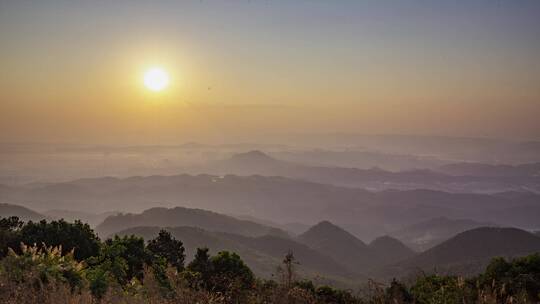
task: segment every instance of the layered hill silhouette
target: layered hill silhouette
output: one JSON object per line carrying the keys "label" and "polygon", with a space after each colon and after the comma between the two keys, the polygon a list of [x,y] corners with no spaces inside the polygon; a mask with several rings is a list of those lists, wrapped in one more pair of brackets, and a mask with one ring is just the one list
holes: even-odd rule
{"label": "layered hill silhouette", "polygon": [[103,222],[103,220],[110,216],[118,214],[118,212],[114,212],[94,213],[78,211],[68,210],[49,210],[44,212],[45,215],[52,219],[63,219],[71,222],[77,220],[87,223],[92,227],[94,227]]}
{"label": "layered hill silhouette", "polygon": [[[289,162],[275,159],[260,151],[255,150],[250,152],[235,154],[230,158],[197,168],[185,168],[182,171],[196,173],[252,175],[281,176],[302,179],[341,186],[357,186],[376,190],[387,189],[414,189],[419,188],[450,191],[480,191],[485,192],[489,190],[493,192],[520,190],[522,186],[533,187],[537,188],[539,184],[538,163],[515,166],[476,164],[465,163],[461,164],[453,164],[441,167],[437,171],[431,170],[411,170],[396,172],[387,171],[376,168],[370,169],[363,169],[340,167],[311,166],[293,162]],[[483,167],[494,168],[502,173],[507,168],[514,168],[518,171],[525,171],[530,173],[523,175],[509,174],[513,177],[519,176],[529,178],[516,180],[505,178],[509,175],[499,174],[484,174]],[[474,168],[468,170],[469,165]]]}
{"label": "layered hill silhouette", "polygon": [[[464,170],[464,174],[456,174],[462,164],[443,166],[437,171],[425,169],[414,169],[405,171],[393,172],[376,168],[368,169],[337,167],[312,166],[275,159],[260,151],[255,150],[250,152],[235,154],[231,158],[216,162],[196,170],[200,173],[225,174],[279,176],[301,179],[340,186],[359,187],[375,190],[394,189],[415,189],[419,188],[437,190],[465,192],[475,192],[479,189],[483,192],[496,192],[518,190],[525,185],[536,188],[540,188],[540,175],[538,175],[538,164],[523,165],[515,170],[532,172],[526,175],[519,175],[520,179],[508,178],[508,175],[486,174],[481,170]],[[498,171],[504,171],[504,165],[502,168]],[[477,172],[480,174],[466,174]]]}
{"label": "layered hill silhouette", "polygon": [[298,236],[299,241],[323,253],[344,265],[349,265],[350,268],[359,271],[365,271],[377,258],[367,245],[363,242],[345,230],[327,221],[323,221],[312,227],[309,230]]}
{"label": "layered hill silhouette", "polygon": [[540,252],[540,237],[526,231],[514,228],[486,227],[482,227],[463,232],[436,246],[424,252],[391,266],[381,269],[378,274],[380,276],[396,276],[397,274],[406,275],[419,271],[445,273],[463,275],[468,275],[477,273],[483,270],[492,257],[516,257],[534,253]]}
{"label": "layered hill silhouette", "polygon": [[25,207],[17,205],[10,204],[0,203],[0,217],[7,217],[14,216],[18,217],[21,221],[38,221],[43,219],[47,219],[47,216]]}
{"label": "layered hill silhouette", "polygon": [[419,222],[442,216],[453,218],[464,218],[476,221],[533,229],[537,228],[540,215],[540,194],[512,192],[491,195],[487,194],[453,193],[429,190],[419,190],[370,192],[362,189],[330,185],[289,178],[264,176],[175,175],[122,178],[111,177],[75,180],[70,182],[2,188],[0,195],[2,201],[26,206],[32,208],[39,208],[45,204],[51,209],[65,209],[81,211],[102,212],[117,210],[139,212],[151,206],[182,206],[212,210],[220,213],[246,215],[281,223],[314,223],[327,219],[346,229],[360,238],[368,240]]}
{"label": "layered hill silhouette", "polygon": [[423,156],[408,154],[386,153],[381,151],[369,150],[361,147],[343,150],[317,149],[280,151],[272,152],[272,155],[279,159],[298,163],[309,164],[314,166],[333,167],[358,168],[365,169],[376,167],[391,171],[415,170],[420,168],[425,169],[434,169],[446,164],[453,163],[450,161],[431,156]]}
{"label": "layered hill silhouette", "polygon": [[5,217],[16,216],[21,220],[26,222],[29,221],[39,221],[43,219],[50,220],[56,220],[63,219],[69,222],[72,222],[78,220],[88,224],[93,227],[101,222],[106,218],[117,213],[118,212],[110,212],[98,214],[68,210],[49,210],[41,213],[19,205],[0,203],[0,217]]}
{"label": "layered hill silhouette", "polygon": [[516,165],[510,165],[502,164],[498,165],[479,163],[457,163],[455,164],[450,164],[444,165],[438,168],[437,171],[452,175],[465,176],[503,177],[514,178],[523,177],[527,177],[540,178],[540,163],[532,163]]}
{"label": "layered hill silhouette", "polygon": [[118,215],[110,217],[97,227],[97,231],[100,235],[125,234],[133,233],[147,238],[156,234],[160,228],[171,229],[180,240],[185,241],[189,248],[188,255],[193,254],[196,248],[205,246],[215,250],[231,250],[243,253],[262,273],[270,274],[268,265],[278,266],[277,260],[284,257],[289,251],[293,252],[302,265],[307,267],[309,273],[329,277],[358,278],[372,269],[408,258],[414,253],[396,239],[385,237],[373,241],[369,246],[345,230],[327,221],[321,222],[296,238],[291,238],[282,231],[248,221],[243,221],[215,213],[202,210],[182,208],[167,209],[163,208],[152,208],[140,214]]}
{"label": "layered hill silhouette", "polygon": [[374,240],[368,245],[344,229],[335,225],[328,221],[322,221],[309,229],[309,230],[298,236],[299,241],[324,254],[332,258],[343,266],[353,270],[358,273],[365,273],[375,268],[409,258],[416,253],[410,249],[398,240],[387,236],[381,237]]}
{"label": "layered hill silhouette", "polygon": [[[186,259],[191,261],[197,248],[208,247],[213,254],[225,250],[236,252],[259,277],[270,278],[278,276],[278,267],[287,253],[292,252],[300,264],[296,265],[300,274],[305,277],[310,278],[322,283],[329,283],[340,286],[354,286],[351,284],[362,276],[353,273],[345,267],[323,254],[305,245],[293,240],[274,236],[248,237],[235,234],[208,231],[194,227],[172,227],[167,229],[176,238],[182,241],[186,250]],[[150,240],[157,235],[161,227],[135,227],[116,233],[120,235],[137,235]]]}
{"label": "layered hill silhouette", "polygon": [[424,251],[462,232],[480,227],[491,226],[496,226],[495,224],[465,219],[450,219],[444,216],[427,220],[403,228],[389,234],[404,242],[409,247],[418,251]]}
{"label": "layered hill silhouette", "polygon": [[107,217],[103,222],[96,227],[96,231],[100,236],[105,237],[115,233],[119,231],[134,227],[145,226],[171,227],[184,226],[198,227],[210,231],[214,231],[239,234],[249,236],[278,235],[287,239],[288,235],[285,231],[272,227],[266,226],[253,222],[245,220],[240,220],[233,217],[201,209],[194,209],[179,207],[174,208],[151,208],[139,214],[120,214]]}
{"label": "layered hill silhouette", "polygon": [[374,240],[368,245],[370,250],[377,257],[377,261],[382,265],[386,265],[394,263],[397,261],[404,260],[413,256],[416,254],[412,249],[408,247],[398,239],[388,236],[383,236]]}
{"label": "layered hill silhouette", "polygon": [[[110,216],[96,228],[102,238],[111,234],[126,235],[136,234],[147,239],[155,237],[160,229],[167,229],[185,245],[188,260],[192,258],[197,248],[208,247],[214,252],[225,250],[237,252],[259,276],[270,278],[277,275],[277,269],[286,253],[292,252],[300,263],[299,268],[303,276],[338,286],[352,286],[369,277],[382,280],[413,275],[419,271],[461,275],[468,275],[480,272],[494,256],[515,257],[540,252],[540,236],[517,228],[482,227],[464,231],[421,253],[414,252],[397,239],[387,236],[379,237],[367,244],[346,230],[328,221],[323,221],[313,226],[297,237],[291,237],[282,230],[256,223],[204,210],[178,207],[173,209],[161,208],[151,208],[140,214],[122,214]],[[0,204],[0,216],[18,216],[24,220],[41,220],[43,216],[29,209],[14,205]],[[452,220],[439,218],[413,226],[410,231],[445,227],[444,225],[434,225],[437,221],[449,223],[446,227],[461,228],[479,223],[464,220]],[[446,233],[453,230],[440,230]]]}

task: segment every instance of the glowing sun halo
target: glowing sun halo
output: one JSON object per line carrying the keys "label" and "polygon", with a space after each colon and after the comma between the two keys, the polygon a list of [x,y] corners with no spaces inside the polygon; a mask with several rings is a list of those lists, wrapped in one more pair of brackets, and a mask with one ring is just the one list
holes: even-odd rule
{"label": "glowing sun halo", "polygon": [[161,91],[169,86],[169,76],[167,72],[163,69],[158,67],[155,67],[148,70],[144,73],[143,82],[146,88],[153,91]]}

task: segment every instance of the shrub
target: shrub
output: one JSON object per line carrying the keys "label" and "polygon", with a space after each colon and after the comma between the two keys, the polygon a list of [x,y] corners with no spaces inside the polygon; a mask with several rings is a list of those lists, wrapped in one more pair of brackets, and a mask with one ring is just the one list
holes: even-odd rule
{"label": "shrub", "polygon": [[472,280],[467,281],[462,278],[451,276],[428,275],[428,276],[419,277],[411,288],[411,293],[415,302],[420,304],[425,303],[461,303],[475,300],[477,298],[476,289]]}
{"label": "shrub", "polygon": [[485,272],[479,276],[478,280],[481,286],[485,289],[490,289],[500,301],[505,301],[512,297],[520,295],[525,297],[524,301],[536,302],[540,302],[540,255],[539,253],[507,261],[503,258],[494,258],[486,268]]}
{"label": "shrub", "polygon": [[315,292],[318,300],[324,303],[346,304],[353,303],[359,303],[350,292],[343,290],[335,289],[329,286],[319,286]]}
{"label": "shrub", "polygon": [[6,276],[10,281],[18,283],[28,283],[32,286],[39,288],[50,283],[66,283],[74,290],[82,287],[84,283],[82,271],[83,265],[75,260],[72,252],[62,255],[62,249],[59,247],[49,247],[27,246],[23,244],[21,247],[21,255],[10,249],[7,256],[0,262],[0,273]]}

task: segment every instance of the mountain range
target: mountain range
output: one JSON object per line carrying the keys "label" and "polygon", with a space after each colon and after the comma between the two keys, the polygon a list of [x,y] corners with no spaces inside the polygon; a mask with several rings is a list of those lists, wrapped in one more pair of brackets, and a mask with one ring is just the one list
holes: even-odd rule
{"label": "mountain range", "polygon": [[520,178],[521,177],[540,177],[540,163],[532,163],[515,165],[499,164],[469,163],[454,163],[452,164],[447,164],[439,167],[437,171],[456,176],[469,176],[492,177]]}
{"label": "mountain range", "polygon": [[511,258],[540,252],[540,237],[527,231],[514,228],[488,227],[481,227],[463,232],[436,246],[408,259],[378,270],[376,276],[381,277],[403,276],[413,274],[417,272],[434,272],[444,274],[469,275],[481,272],[493,257],[502,257]]}
{"label": "mountain range", "polygon": [[[329,221],[321,221],[296,237],[276,228],[204,210],[177,207],[172,209],[162,208],[151,208],[139,214],[119,214],[110,216],[96,228],[102,238],[114,235],[139,235],[148,240],[156,236],[160,229],[167,229],[184,244],[188,261],[192,258],[197,248],[208,247],[213,253],[223,250],[236,251],[259,276],[269,278],[279,275],[278,267],[286,254],[291,251],[298,262],[297,266],[299,273],[302,277],[314,279],[317,283],[346,287],[352,287],[369,278],[384,280],[394,277],[406,277],[421,271],[464,275],[478,273],[494,256],[515,257],[540,251],[540,236],[516,228],[486,227],[474,228],[458,233],[420,253],[415,253],[399,240],[389,236],[379,237],[369,243],[365,243],[345,229]],[[436,219],[411,226],[410,231],[428,229],[450,233],[456,227],[463,229],[469,225],[474,226],[478,223],[461,220]],[[23,218],[37,220],[43,218],[40,214],[24,207],[2,204],[0,208],[0,216],[18,215]],[[449,229],[442,229],[444,222]]]}
{"label": "mountain range", "polygon": [[[384,170],[378,168],[364,169],[329,166],[306,165],[302,163],[279,160],[257,150],[235,154],[229,158],[190,170],[194,173],[223,174],[278,176],[301,179],[321,183],[351,187],[358,187],[373,190],[398,189],[428,189],[455,192],[496,192],[532,189],[540,192],[539,163],[514,166],[498,166],[486,164],[449,164],[432,170],[426,169],[413,169],[395,172]],[[484,174],[490,168],[496,168],[492,171],[502,172],[500,174]],[[510,168],[514,169],[513,174],[501,174],[506,170]],[[460,167],[464,174],[458,174]]]}
{"label": "mountain range", "polygon": [[2,203],[0,203],[0,217],[7,217],[14,216],[18,217],[21,221],[37,221],[48,218],[44,215],[25,207],[17,205]]}
{"label": "mountain range", "polygon": [[266,226],[250,221],[242,220],[229,216],[201,209],[194,209],[179,207],[169,209],[156,207],[146,210],[139,214],[120,214],[109,216],[100,224],[96,227],[96,231],[100,236],[105,237],[122,230],[134,227],[147,226],[173,227],[184,226],[196,227],[210,231],[218,232],[231,233],[253,237],[267,235],[274,235],[289,238],[288,233],[277,228]]}
{"label": "mountain range", "polygon": [[342,187],[289,178],[268,176],[202,175],[185,175],[118,178],[110,177],[74,180],[69,182],[0,187],[0,200],[8,203],[19,204],[37,210],[50,209],[66,209],[79,211],[102,212],[113,210],[122,210],[130,212],[139,212],[152,206],[201,208],[225,214],[246,215],[283,224],[292,223],[314,224],[325,219],[335,223],[362,239],[369,240],[419,222],[443,216],[455,219],[464,219],[529,229],[540,228],[537,220],[540,216],[540,195],[528,192],[509,192],[493,194],[456,193],[428,190],[391,190],[375,192],[356,188]]}
{"label": "mountain range", "polygon": [[443,216],[424,221],[411,225],[390,233],[389,234],[403,241],[409,247],[417,251],[424,251],[462,232],[480,227],[493,226],[498,226],[494,224],[486,222],[482,222],[466,219],[451,219]]}
{"label": "mountain range", "polygon": [[[188,260],[193,257],[196,248],[207,247],[214,253],[223,250],[236,251],[259,276],[270,277],[278,275],[278,268],[284,255],[292,251],[298,263],[299,271],[303,277],[314,278],[320,281],[345,286],[352,286],[369,278],[385,280],[395,277],[404,277],[416,275],[420,271],[428,273],[434,272],[447,274],[468,275],[480,273],[491,259],[498,256],[515,257],[540,252],[540,237],[526,231],[514,228],[484,227],[477,228],[460,233],[422,253],[415,253],[397,239],[386,236],[378,238],[367,245],[342,228],[324,220],[296,238],[288,238],[272,235],[252,237],[235,234],[204,230],[196,227],[172,227],[166,228],[177,238],[184,242]],[[162,227],[135,227],[117,232],[120,236],[134,234],[148,239],[154,237]]]}

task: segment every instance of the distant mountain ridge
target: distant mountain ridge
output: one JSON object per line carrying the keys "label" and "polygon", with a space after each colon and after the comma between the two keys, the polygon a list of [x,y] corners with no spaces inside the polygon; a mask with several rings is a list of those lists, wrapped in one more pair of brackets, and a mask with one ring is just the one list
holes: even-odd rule
{"label": "distant mountain ridge", "polygon": [[398,261],[404,260],[413,256],[416,254],[413,250],[397,239],[389,236],[382,236],[372,241],[368,246],[375,255],[380,262],[381,265],[386,265],[394,263]]}
{"label": "distant mountain ridge", "polygon": [[414,255],[414,252],[408,248],[398,240],[388,237],[378,238],[368,245],[363,242],[344,229],[335,225],[328,221],[322,221],[297,237],[299,241],[327,255],[345,267],[352,269],[358,273],[365,273],[369,270],[377,267],[404,259]]}
{"label": "distant mountain ridge", "polygon": [[172,176],[150,176],[146,177],[81,179],[68,182],[28,186],[0,188],[0,200],[36,209],[45,204],[51,209],[64,209],[99,212],[113,210],[140,212],[151,206],[181,206],[211,210],[224,214],[241,214],[281,223],[315,223],[325,219],[337,224],[362,239],[369,240],[407,226],[441,216],[470,219],[479,222],[490,222],[500,225],[520,227],[526,229],[538,229],[540,213],[540,195],[532,193],[508,192],[504,194],[487,194],[453,193],[430,190],[393,190],[374,192],[356,188],[342,187],[277,176],[193,175],[184,174]]}
{"label": "distant mountain ridge", "polygon": [[493,226],[498,226],[495,224],[486,222],[482,222],[466,219],[451,219],[441,216],[414,224],[400,229],[389,234],[404,242],[404,243],[410,247],[418,251],[423,251],[432,247],[462,232],[480,227]]}
{"label": "distant mountain ridge", "polygon": [[357,271],[364,270],[368,267],[375,257],[366,244],[345,230],[327,221],[322,221],[309,229],[297,237],[299,241],[325,254],[344,265],[346,264]]}
{"label": "distant mountain ridge", "polygon": [[540,162],[536,163],[532,163],[516,165],[505,165],[499,164],[499,165],[479,163],[459,163],[443,165],[437,169],[437,171],[453,175],[460,175],[494,177],[533,177],[540,178]]}
{"label": "distant mountain ridge", "polygon": [[103,222],[104,219],[110,216],[118,214],[120,212],[106,212],[97,214],[93,213],[76,211],[68,210],[49,210],[44,212],[44,214],[53,219],[63,219],[67,221],[81,220],[82,222],[87,223],[92,227],[94,227]]}
{"label": "distant mountain ridge", "polygon": [[[418,188],[459,192],[476,192],[479,188],[483,192],[497,192],[521,189],[522,184],[540,191],[540,174],[519,175],[519,180],[510,179],[507,175],[461,174],[453,174],[452,166],[459,168],[460,164],[442,166],[438,170],[420,169],[414,169],[396,172],[388,171],[377,168],[365,169],[326,166],[316,166],[280,160],[274,158],[257,149],[243,153],[233,154],[230,158],[215,162],[195,170],[200,173],[221,174],[280,176],[292,178],[298,178],[310,181],[335,185],[339,186],[360,187],[372,190],[397,189],[414,189]],[[540,172],[539,164],[521,165],[524,169],[531,167],[535,170]],[[464,172],[476,172],[473,170]],[[505,166],[500,170],[504,171]]]}
{"label": "distant mountain ridge", "polygon": [[232,233],[249,236],[261,236],[269,234],[278,235],[284,237],[289,237],[286,232],[277,228],[266,226],[253,222],[245,220],[241,220],[221,214],[205,210],[180,207],[170,208],[161,208],[157,207],[146,210],[139,214],[121,214],[109,216],[100,224],[96,227],[96,231],[100,236],[105,237],[117,232],[123,230],[133,227],[144,226],[174,227],[181,226],[187,226],[196,227],[210,231],[214,231]]}
{"label": "distant mountain ridge", "polygon": [[47,219],[47,216],[39,213],[28,208],[22,206],[10,204],[0,203],[0,217],[7,217],[14,216],[18,217],[21,221],[38,221],[43,219]]}
{"label": "distant mountain ridge", "polygon": [[[272,278],[286,253],[292,252],[300,263],[299,270],[304,277],[311,278],[323,284],[329,283],[340,286],[352,287],[369,277],[384,280],[394,277],[406,277],[422,271],[461,275],[470,275],[480,272],[494,256],[515,257],[540,252],[540,236],[520,229],[495,227],[480,227],[464,231],[421,253],[416,254],[399,240],[389,236],[380,237],[367,244],[344,229],[328,221],[323,221],[311,227],[296,238],[290,237],[281,230],[263,225],[204,210],[178,207],[169,209],[165,208],[151,208],[140,214],[121,214],[111,216],[98,227],[101,238],[108,236],[104,231],[115,230],[112,234],[125,235],[135,234],[148,239],[156,236],[160,229],[167,229],[178,239],[184,243],[188,259],[192,258],[197,247],[209,247],[214,253],[221,250],[230,250],[238,253],[260,277]],[[39,220],[41,215],[29,209],[14,205],[0,204],[0,216],[16,215],[25,220]],[[433,223],[440,219],[434,219],[415,225],[416,229],[433,227]],[[450,223],[466,224],[475,223],[467,220],[445,220]]]}
{"label": "distant mountain ridge", "polygon": [[[182,208],[167,209],[163,208],[153,208],[137,215],[119,215],[110,217],[97,227],[97,232],[101,235],[107,235],[104,231],[114,231],[108,235],[138,231],[147,237],[149,232],[155,233],[158,227],[176,230],[180,236],[197,245],[212,245],[219,249],[234,249],[244,252],[246,248],[260,252],[278,259],[283,257],[290,250],[313,269],[318,269],[327,274],[336,274],[330,265],[340,265],[337,275],[357,277],[376,267],[399,261],[409,257],[415,253],[397,240],[389,237],[381,238],[372,242],[369,246],[345,230],[327,221],[320,222],[296,238],[291,238],[281,231],[247,221],[241,221],[207,211]],[[198,243],[191,237],[196,232],[207,244]],[[322,255],[326,264],[317,266],[318,255]],[[148,231],[140,227],[154,227]],[[180,230],[189,234],[185,235],[181,234]],[[205,234],[199,234],[200,230],[204,230]],[[276,231],[280,233],[271,233]]]}
{"label": "distant mountain ridge", "polygon": [[235,162],[241,164],[251,164],[255,165],[268,164],[275,164],[281,162],[258,150],[252,150],[252,151],[241,153],[234,154],[228,161],[231,162]]}
{"label": "distant mountain ridge", "polygon": [[540,237],[526,231],[514,228],[485,227],[481,227],[463,232],[436,246],[424,252],[403,261],[379,270],[378,276],[395,276],[398,274],[405,275],[420,271],[446,273],[462,275],[468,275],[477,273],[483,270],[491,258],[499,256],[506,257],[515,257],[540,252]]}

